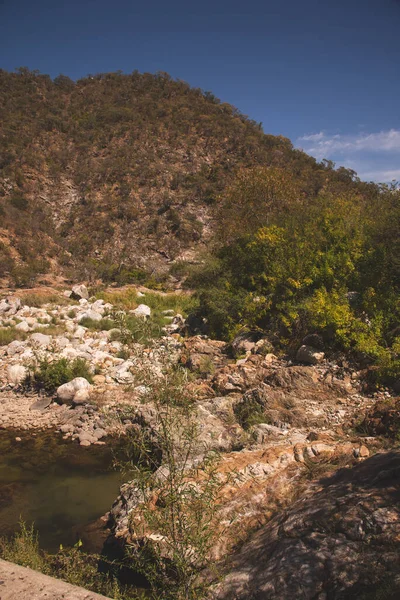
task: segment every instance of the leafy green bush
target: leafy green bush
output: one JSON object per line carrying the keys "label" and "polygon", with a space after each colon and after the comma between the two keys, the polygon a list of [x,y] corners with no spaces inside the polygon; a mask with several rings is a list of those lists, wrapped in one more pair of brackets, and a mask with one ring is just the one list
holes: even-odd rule
{"label": "leafy green bush", "polygon": [[[228,220],[233,217],[235,199],[245,206],[246,194],[250,194],[249,202],[258,207],[258,213],[246,221],[246,234],[242,234],[240,227],[229,229],[229,237],[218,244],[209,258],[187,279],[187,285],[194,287],[200,304],[200,315],[206,318],[212,335],[231,340],[241,327],[258,328],[264,331],[285,350],[295,352],[304,336],[309,333],[319,333],[323,338],[326,350],[346,350],[354,360],[378,364],[380,377],[389,382],[397,378],[399,355],[394,339],[400,320],[400,263],[396,249],[400,251],[400,190],[383,188],[377,198],[379,205],[366,205],[365,199],[348,192],[322,195],[305,205],[292,199],[289,216],[272,207],[264,206],[259,182],[250,187],[248,193],[244,183],[251,181],[251,175],[238,183],[228,198]],[[236,198],[239,189],[242,197]]]}
{"label": "leafy green bush", "polygon": [[41,307],[46,304],[69,305],[72,301],[68,298],[67,298],[61,293],[49,293],[44,291],[40,293],[28,292],[30,293],[24,293],[21,297],[25,305],[31,307]]}
{"label": "leafy green bush", "polygon": [[86,379],[91,383],[92,379],[90,368],[86,360],[81,358],[77,358],[70,362],[67,358],[62,358],[52,362],[46,359],[41,361],[38,367],[34,369],[32,374],[27,381],[32,384],[37,388],[42,389],[49,393],[54,393],[57,388],[77,377],[82,377]]}
{"label": "leafy green bush", "polygon": [[120,331],[112,336],[113,341],[117,340],[129,346],[130,344],[135,343],[148,344],[153,340],[162,336],[161,324],[155,318],[146,319],[138,318],[131,315],[127,315],[123,313],[117,313],[115,317],[115,326]]}
{"label": "leafy green bush", "polygon": [[264,408],[253,396],[245,397],[235,405],[233,410],[238,422],[246,431],[254,425],[268,422],[267,418],[264,413]]}

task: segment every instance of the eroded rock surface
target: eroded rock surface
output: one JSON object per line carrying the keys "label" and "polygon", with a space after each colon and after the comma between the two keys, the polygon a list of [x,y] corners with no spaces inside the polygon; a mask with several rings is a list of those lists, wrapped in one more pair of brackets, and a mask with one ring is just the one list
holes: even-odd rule
{"label": "eroded rock surface", "polygon": [[219,600],[266,600],[302,598],[309,600],[372,598],[384,597],[393,600],[400,596],[400,565],[399,561],[400,541],[400,452],[387,452],[371,457],[361,464],[350,469],[343,469],[331,477],[323,479],[312,486],[305,495],[288,509],[274,518],[249,539],[234,557],[227,576],[217,587],[213,596]]}

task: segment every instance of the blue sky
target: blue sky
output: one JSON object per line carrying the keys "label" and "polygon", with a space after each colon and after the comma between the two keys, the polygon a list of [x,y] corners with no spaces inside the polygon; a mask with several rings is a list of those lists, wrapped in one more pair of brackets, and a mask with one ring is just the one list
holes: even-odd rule
{"label": "blue sky", "polygon": [[135,69],[149,72],[164,71],[195,86],[212,91],[224,101],[230,102],[257,122],[262,121],[265,132],[287,136],[294,144],[320,159],[326,158],[357,171],[363,179],[381,181],[400,180],[400,0],[231,0],[169,0],[67,0],[0,0],[0,67],[9,70],[23,65],[54,76],[63,73],[75,79],[93,73],[119,70],[130,72]]}

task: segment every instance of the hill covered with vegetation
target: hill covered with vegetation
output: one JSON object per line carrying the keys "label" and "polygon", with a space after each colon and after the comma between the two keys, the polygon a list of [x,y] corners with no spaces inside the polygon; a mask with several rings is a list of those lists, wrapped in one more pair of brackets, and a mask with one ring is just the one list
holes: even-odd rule
{"label": "hill covered with vegetation", "polygon": [[201,317],[206,317],[210,334],[230,340],[243,327],[267,332],[278,347],[291,351],[308,332],[320,335],[324,345],[335,351],[348,351],[363,364],[378,363],[389,380],[399,377],[400,195],[396,187],[361,182],[354,172],[327,161],[319,162],[294,148],[287,138],[265,134],[261,126],[212,94],[172,79],[168,74],[112,73],[92,75],[75,82],[61,75],[55,79],[23,68],[11,73],[0,71],[1,172],[0,199],[0,278],[14,286],[26,286],[60,276],[76,280],[112,282],[118,284],[167,282],[172,276],[187,277],[187,284],[198,293]]}
{"label": "hill covered with vegetation", "polygon": [[[131,283],[151,274],[165,273],[172,262],[181,259],[193,259],[201,248],[212,239],[220,197],[240,169],[258,166],[279,168],[297,180],[302,199],[314,197],[323,186],[351,189],[355,186],[353,172],[342,169],[334,171],[329,163],[318,164],[314,159],[293,148],[288,139],[264,134],[261,125],[249,119],[229,104],[220,102],[212,93],[192,88],[186,82],[173,80],[168,74],[110,73],[89,76],[76,82],[62,75],[52,80],[49,76],[22,68],[13,73],[0,70],[1,175],[0,198],[1,277],[8,277],[15,285],[29,285],[48,272],[79,278]],[[356,184],[361,190],[369,190],[371,186]]]}

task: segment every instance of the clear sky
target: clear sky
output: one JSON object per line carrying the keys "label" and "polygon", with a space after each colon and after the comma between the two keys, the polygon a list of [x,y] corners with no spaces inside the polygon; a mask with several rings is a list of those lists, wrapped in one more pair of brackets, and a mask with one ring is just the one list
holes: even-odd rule
{"label": "clear sky", "polygon": [[327,158],[357,171],[362,178],[383,181],[400,178],[400,0],[82,0],[0,0],[0,67],[9,70],[23,65],[54,76],[63,73],[74,79],[93,73],[119,70],[149,72],[164,71],[195,86],[211,91],[224,101],[229,102],[256,121],[262,121],[265,132],[287,136],[294,144],[320,159]]}

